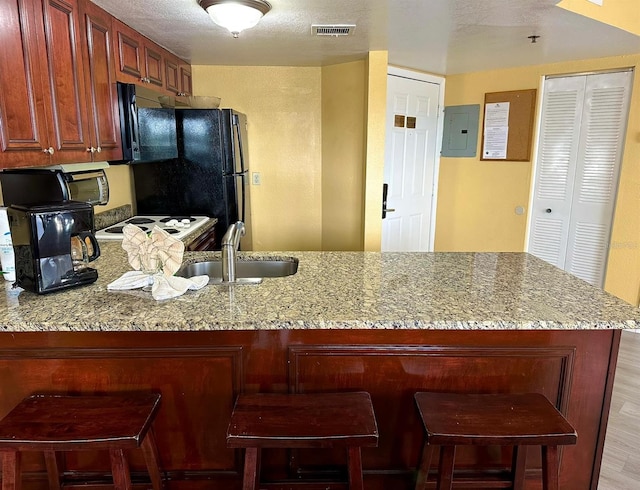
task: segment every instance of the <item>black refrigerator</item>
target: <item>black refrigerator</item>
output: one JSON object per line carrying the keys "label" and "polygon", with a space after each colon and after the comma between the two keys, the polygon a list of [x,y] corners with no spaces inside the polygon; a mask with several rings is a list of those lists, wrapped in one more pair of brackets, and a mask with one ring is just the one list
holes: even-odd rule
{"label": "black refrigerator", "polygon": [[222,236],[230,224],[240,220],[244,222],[247,232],[241,243],[241,249],[251,250],[251,230],[249,184],[248,177],[246,116],[230,109],[176,109],[178,158],[158,162],[136,163],[132,164],[138,215],[173,215],[178,216],[199,215],[219,219],[216,227],[218,238]]}

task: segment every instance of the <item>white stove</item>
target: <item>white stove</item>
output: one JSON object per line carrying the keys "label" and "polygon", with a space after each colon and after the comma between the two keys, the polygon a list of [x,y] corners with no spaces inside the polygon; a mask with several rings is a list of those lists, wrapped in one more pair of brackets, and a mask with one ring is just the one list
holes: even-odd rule
{"label": "white stove", "polygon": [[205,216],[177,216],[155,215],[138,215],[105,228],[96,232],[96,238],[100,240],[123,240],[123,235],[122,230],[125,224],[133,224],[139,227],[146,232],[151,232],[155,225],[157,226],[170,234],[177,239],[182,239],[190,233],[206,224],[209,218]]}

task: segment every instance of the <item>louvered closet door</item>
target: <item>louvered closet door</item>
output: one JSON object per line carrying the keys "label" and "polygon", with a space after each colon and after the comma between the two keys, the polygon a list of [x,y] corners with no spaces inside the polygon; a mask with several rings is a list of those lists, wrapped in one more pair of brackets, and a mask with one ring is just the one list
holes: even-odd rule
{"label": "louvered closet door", "polygon": [[532,211],[529,250],[533,254],[560,268],[564,268],[569,231],[573,185],[575,177],[586,77],[570,77],[546,80],[544,90],[540,139],[536,172],[536,181]]}
{"label": "louvered closet door", "polygon": [[620,72],[547,80],[545,86],[541,139],[536,174],[536,181],[529,251],[600,288],[603,284],[627,119],[632,72]]}

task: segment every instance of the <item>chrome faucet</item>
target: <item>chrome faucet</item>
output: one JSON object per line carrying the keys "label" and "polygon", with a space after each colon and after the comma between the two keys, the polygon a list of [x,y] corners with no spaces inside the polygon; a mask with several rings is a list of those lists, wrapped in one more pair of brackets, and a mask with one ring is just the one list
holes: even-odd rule
{"label": "chrome faucet", "polygon": [[222,251],[222,278],[223,282],[236,282],[236,259],[241,237],[245,235],[245,226],[242,221],[238,221],[230,225],[223,237],[221,245]]}

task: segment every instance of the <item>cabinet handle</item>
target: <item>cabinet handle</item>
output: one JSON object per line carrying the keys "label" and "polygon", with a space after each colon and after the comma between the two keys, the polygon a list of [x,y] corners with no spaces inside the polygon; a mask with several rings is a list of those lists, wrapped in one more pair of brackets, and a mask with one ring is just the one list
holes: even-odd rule
{"label": "cabinet handle", "polygon": [[550,208],[548,208],[546,209],[545,210],[546,213],[551,213],[552,211],[552,209]]}
{"label": "cabinet handle", "polygon": [[147,77],[141,77],[140,80],[143,83],[150,83],[150,79]]}
{"label": "cabinet handle", "polygon": [[50,154],[48,155],[53,155],[55,151],[53,148],[54,147],[50,147],[46,149],[43,149],[43,153]]}
{"label": "cabinet handle", "polygon": [[96,149],[97,154],[98,153],[101,153],[102,150],[100,146],[99,145]]}
{"label": "cabinet handle", "polygon": [[96,149],[94,147],[90,147],[89,149],[88,147],[86,151],[92,153],[92,154],[95,153]]}

